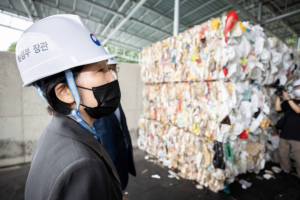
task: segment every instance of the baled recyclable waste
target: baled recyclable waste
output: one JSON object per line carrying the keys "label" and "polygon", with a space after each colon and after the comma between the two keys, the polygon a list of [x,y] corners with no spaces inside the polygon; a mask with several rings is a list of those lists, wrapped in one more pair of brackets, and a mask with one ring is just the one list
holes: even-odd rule
{"label": "baled recyclable waste", "polygon": [[[273,151],[278,148],[278,136],[274,125],[279,117],[274,108],[276,87],[284,86],[289,93],[293,92],[289,86],[299,77],[299,53],[276,38],[267,38],[262,27],[245,22],[238,21],[236,13],[233,11],[228,14],[196,26],[176,36],[165,39],[143,49],[142,53],[141,76],[144,83],[143,94],[143,114],[138,121],[140,127],[138,144],[139,148],[156,157],[167,166],[177,168],[179,176],[187,179],[196,180],[199,184],[216,192],[224,189],[226,184],[232,183],[237,175],[248,172],[258,172],[263,169],[267,161],[273,160]],[[269,179],[273,176],[269,174],[265,174],[264,178]],[[172,173],[170,177],[177,177]],[[244,183],[245,187],[250,187]]]}

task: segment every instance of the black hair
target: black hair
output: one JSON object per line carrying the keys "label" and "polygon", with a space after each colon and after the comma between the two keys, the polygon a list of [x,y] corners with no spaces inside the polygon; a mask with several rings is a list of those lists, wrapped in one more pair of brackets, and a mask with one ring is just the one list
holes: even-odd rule
{"label": "black hair", "polygon": [[[37,82],[41,89],[50,106],[47,107],[47,111],[51,116],[52,114],[56,116],[67,115],[71,113],[72,109],[67,103],[63,102],[57,98],[55,91],[55,87],[60,83],[64,84],[68,87],[67,81],[65,76],[65,72],[60,72],[60,73],[44,78],[38,81]],[[72,69],[72,71],[74,78],[75,79],[79,73],[80,73],[84,66],[80,66]]]}

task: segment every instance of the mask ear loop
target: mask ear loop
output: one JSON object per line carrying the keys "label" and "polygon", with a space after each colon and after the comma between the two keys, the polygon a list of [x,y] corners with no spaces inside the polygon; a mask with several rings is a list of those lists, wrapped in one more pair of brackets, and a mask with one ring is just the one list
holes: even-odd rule
{"label": "mask ear loop", "polygon": [[96,132],[94,126],[91,127],[81,116],[81,115],[78,109],[79,109],[80,103],[80,98],[75,82],[71,69],[69,69],[65,71],[65,74],[69,88],[76,103],[76,109],[72,110],[70,115],[66,115],[69,116],[71,116],[84,128],[94,135],[94,136],[98,141],[99,139],[99,137]]}

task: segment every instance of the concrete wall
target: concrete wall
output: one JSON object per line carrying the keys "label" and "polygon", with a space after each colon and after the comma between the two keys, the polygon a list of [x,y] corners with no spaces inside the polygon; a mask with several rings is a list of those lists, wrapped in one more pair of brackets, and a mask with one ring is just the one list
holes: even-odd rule
{"label": "concrete wall", "polygon": [[140,65],[135,64],[123,63],[119,63],[119,69],[118,78],[121,90],[121,104],[124,110],[127,120],[128,129],[129,129],[133,145],[133,146],[137,146],[138,132],[138,120],[143,111],[142,93],[143,85],[140,74],[140,69],[141,69]]}
{"label": "concrete wall", "polygon": [[[31,87],[27,88],[22,87],[22,82],[17,67],[14,53],[0,51],[0,166],[14,165],[31,161],[32,154],[36,144],[40,136],[47,125],[51,118],[46,111],[47,104],[42,99],[37,92],[35,88]],[[120,67],[119,80],[121,88],[122,96],[121,102],[127,118],[128,127],[132,137],[133,142],[135,145],[138,133],[138,119],[142,111],[142,83],[140,79],[140,67],[135,64],[129,64],[123,63],[118,66]]]}
{"label": "concrete wall", "polygon": [[8,52],[0,52],[0,128],[0,166],[12,165],[26,162],[30,162],[32,152],[39,137],[51,118],[46,111],[47,104],[43,101],[34,88],[23,88],[22,85],[23,84],[18,71],[16,63],[15,54]]}

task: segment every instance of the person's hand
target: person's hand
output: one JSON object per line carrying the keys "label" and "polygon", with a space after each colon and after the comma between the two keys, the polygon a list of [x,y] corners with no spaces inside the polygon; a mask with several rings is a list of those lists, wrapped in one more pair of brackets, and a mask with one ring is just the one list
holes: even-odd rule
{"label": "person's hand", "polygon": [[129,200],[125,197],[123,197],[123,200]]}
{"label": "person's hand", "polygon": [[286,100],[290,100],[289,94],[285,91],[283,91],[283,96]]}

